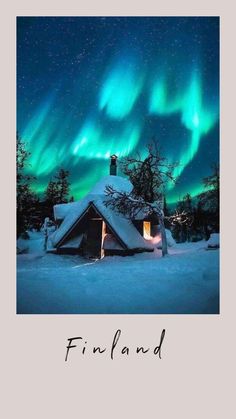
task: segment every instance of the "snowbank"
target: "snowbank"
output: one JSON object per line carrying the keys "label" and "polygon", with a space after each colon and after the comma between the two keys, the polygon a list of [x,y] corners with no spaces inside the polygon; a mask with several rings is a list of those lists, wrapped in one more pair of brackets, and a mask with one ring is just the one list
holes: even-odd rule
{"label": "snowbank", "polygon": [[[162,258],[160,250],[123,258],[119,256],[110,257],[95,261],[89,261],[79,256],[49,254],[45,253],[40,255],[35,253],[18,255],[17,260],[17,312],[35,314],[39,313],[50,314],[141,314],[215,314],[219,312],[219,249],[212,252],[205,250],[206,243],[180,243],[169,249],[169,256]],[[36,242],[40,243],[40,238],[32,240],[36,251]]]}
{"label": "snowbank", "polygon": [[207,242],[207,247],[212,249],[216,249],[220,247],[220,237],[219,233],[212,233],[210,236],[209,240]]}
{"label": "snowbank", "polygon": [[28,231],[29,239],[25,239],[19,238],[17,241],[17,253],[19,254],[23,254],[27,253],[31,254],[33,253],[35,254],[44,253],[44,241],[45,239],[43,234],[41,233],[36,232],[32,231]]}
{"label": "snowbank", "polygon": [[54,219],[57,220],[63,220],[68,213],[73,207],[75,204],[76,206],[76,202],[70,202],[72,203],[67,203],[54,205],[53,209],[54,215]]}
{"label": "snowbank", "polygon": [[26,239],[19,238],[17,241],[17,254],[28,253],[29,249],[29,240],[24,240]]}

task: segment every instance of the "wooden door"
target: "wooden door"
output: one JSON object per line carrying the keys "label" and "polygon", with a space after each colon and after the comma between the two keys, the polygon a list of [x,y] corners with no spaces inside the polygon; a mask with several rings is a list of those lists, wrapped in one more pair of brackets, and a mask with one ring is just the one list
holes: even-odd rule
{"label": "wooden door", "polygon": [[87,236],[85,246],[85,256],[89,257],[90,258],[100,258],[101,256],[102,235],[102,220],[100,219],[90,219],[88,222]]}

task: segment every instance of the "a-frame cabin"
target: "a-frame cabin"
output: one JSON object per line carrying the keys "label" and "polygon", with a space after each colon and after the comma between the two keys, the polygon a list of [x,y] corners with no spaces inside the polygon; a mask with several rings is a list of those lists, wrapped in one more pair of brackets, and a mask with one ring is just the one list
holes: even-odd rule
{"label": "a-frame cabin", "polygon": [[132,255],[139,252],[151,251],[155,250],[149,239],[151,234],[152,222],[146,219],[131,220],[118,213],[105,204],[107,199],[105,192],[105,187],[110,184],[117,190],[129,192],[132,190],[132,184],[126,179],[116,175],[116,159],[112,155],[111,160],[110,171],[111,175],[103,178],[95,186],[89,194],[82,199],[73,203],[57,205],[54,208],[54,216],[58,229],[49,237],[48,244],[48,251],[60,253],[75,253],[90,258],[100,258],[104,256],[117,255]]}

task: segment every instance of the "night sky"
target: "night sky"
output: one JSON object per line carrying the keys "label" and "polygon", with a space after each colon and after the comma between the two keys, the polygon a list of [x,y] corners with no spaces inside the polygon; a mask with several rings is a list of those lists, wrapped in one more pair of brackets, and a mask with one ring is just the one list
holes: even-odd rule
{"label": "night sky", "polygon": [[211,164],[218,161],[219,145],[219,19],[215,17],[174,17],[170,18],[162,17],[99,17],[19,17],[17,21],[17,128],[32,154],[30,160],[30,172],[38,178],[34,186],[37,192],[42,193],[49,179],[62,167],[70,171],[72,194],[78,199],[89,191],[96,181],[109,172],[109,156],[114,153],[121,157],[131,154],[138,150],[144,155],[145,146],[153,137],[159,142],[162,154],[172,162],[181,162],[175,173],[179,183],[174,187],[167,185],[167,201],[171,204],[188,192],[194,195],[202,191],[202,178],[210,174]]}

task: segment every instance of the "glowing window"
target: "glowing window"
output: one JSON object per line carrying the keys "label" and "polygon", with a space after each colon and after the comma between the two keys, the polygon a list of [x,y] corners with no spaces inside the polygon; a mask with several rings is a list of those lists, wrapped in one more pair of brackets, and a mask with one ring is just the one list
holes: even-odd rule
{"label": "glowing window", "polygon": [[144,221],[143,224],[143,237],[146,239],[150,239],[151,237],[151,223],[148,221]]}

